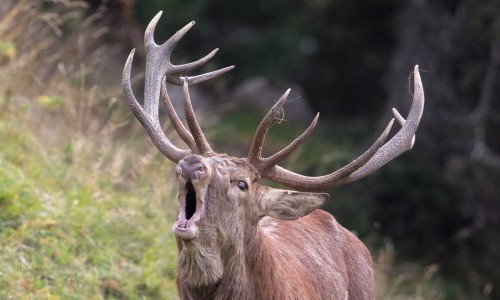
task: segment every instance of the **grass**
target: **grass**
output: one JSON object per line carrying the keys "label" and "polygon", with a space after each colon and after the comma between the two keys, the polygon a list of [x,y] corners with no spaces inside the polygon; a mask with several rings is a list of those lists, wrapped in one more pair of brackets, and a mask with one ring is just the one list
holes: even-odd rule
{"label": "grass", "polygon": [[[53,145],[45,143],[51,128],[32,127],[24,117],[29,114],[26,109],[7,104],[4,96],[1,107],[4,112],[0,115],[0,139],[2,143],[0,154],[0,260],[0,299],[99,299],[109,296],[122,299],[133,297],[173,299],[176,293],[174,285],[176,250],[175,242],[170,232],[175,204],[173,182],[165,175],[170,173],[170,166],[153,152],[140,147],[132,147],[128,141],[97,142],[81,133],[71,137],[69,131],[57,138]],[[109,156],[105,162],[101,161],[102,156]],[[141,142],[145,142],[144,138],[136,137]]]}
{"label": "grass", "polygon": [[[30,1],[6,1],[7,8],[0,21],[0,299],[176,299],[175,270],[177,250],[173,236],[170,231],[177,207],[172,167],[145,137],[143,131],[122,102],[119,84],[100,86],[93,77],[100,67],[96,58],[115,49],[102,40],[104,29],[95,22],[96,16],[85,16],[83,3],[76,1],[43,1],[43,5]],[[446,299],[445,285],[436,266],[421,267],[417,263],[408,269],[395,263],[396,250],[387,242],[374,251],[378,267],[378,299]],[[351,159],[353,145],[359,146],[352,134],[345,133],[334,143],[318,135],[309,140],[306,146],[288,160],[287,165],[296,170],[310,169],[313,164],[320,165],[311,172],[323,173],[325,168]],[[222,150],[230,152],[243,144],[247,147],[261,114],[240,113],[236,112],[212,128],[217,134],[216,143],[226,143]],[[265,150],[271,152],[293,139],[303,127],[288,124],[272,127]],[[232,135],[233,145],[217,138]]]}
{"label": "grass", "polygon": [[[0,160],[0,191],[1,222],[0,235],[2,252],[0,256],[0,299],[18,299],[28,295],[50,300],[54,296],[65,298],[86,299],[90,294],[99,299],[102,295],[111,294],[119,299],[134,294],[153,298],[173,298],[175,294],[174,282],[176,245],[170,231],[172,216],[172,201],[165,202],[161,199],[173,199],[173,193],[170,189],[157,190],[150,185],[144,177],[124,190],[112,183],[112,174],[102,171],[97,175],[81,166],[76,174],[66,166],[60,164],[56,154],[45,157],[37,153],[37,146],[34,140],[7,139],[9,134],[2,130],[0,138],[9,144],[20,144],[34,150],[24,157],[18,157],[17,162],[23,164],[21,169],[6,158],[10,155],[15,156],[18,148],[2,149]],[[150,176],[146,173],[140,176]]]}
{"label": "grass", "polygon": [[[0,26],[0,53],[0,113],[0,299],[101,299],[110,297],[120,299],[176,299],[175,283],[176,245],[170,230],[174,217],[175,206],[171,167],[147,141],[140,130],[122,121],[130,116],[115,108],[117,89],[89,84],[89,69],[93,69],[92,63],[85,59],[74,61],[68,53],[91,48],[92,43],[76,46],[85,49],[69,49],[67,43],[73,39],[92,36],[92,26],[74,29],[71,34],[60,35],[57,30],[47,28],[47,17],[55,22],[53,15],[64,16],[76,12],[75,22],[84,15],[78,2],[46,2],[49,8],[36,14],[38,7],[27,1],[12,2]],[[22,46],[32,39],[37,40],[43,38],[51,42],[34,52]],[[25,27],[20,29],[6,22],[6,20],[21,20],[16,25]],[[125,139],[121,137],[120,130],[129,131]],[[60,23],[56,29],[64,30],[64,24]],[[50,68],[55,64],[59,66],[57,72]],[[40,16],[29,20],[27,16]],[[49,52],[52,56],[44,60]],[[29,36],[36,33],[39,37]]]}

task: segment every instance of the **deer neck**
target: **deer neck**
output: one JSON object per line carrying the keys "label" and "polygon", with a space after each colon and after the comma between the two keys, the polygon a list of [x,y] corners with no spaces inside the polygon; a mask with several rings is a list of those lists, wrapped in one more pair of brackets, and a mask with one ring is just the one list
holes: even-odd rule
{"label": "deer neck", "polygon": [[271,241],[269,239],[263,232],[259,226],[256,226],[252,235],[246,242],[246,258],[249,274],[249,279],[254,292],[253,299],[284,299],[281,289],[277,279],[278,272],[276,255],[270,246]]}
{"label": "deer neck", "polygon": [[[247,266],[245,259],[244,233],[241,229],[235,228],[230,228],[233,232],[230,233],[225,230],[214,230],[211,234],[196,240],[187,242],[177,240],[179,248],[177,283],[182,298],[199,299],[249,299],[247,292],[249,289]],[[221,237],[229,234],[239,237],[230,243],[226,243],[222,245],[217,245],[217,240]]]}
{"label": "deer neck", "polygon": [[186,243],[179,242],[178,276],[177,280],[179,291],[182,298],[205,299],[264,299],[266,295],[278,295],[277,287],[273,284],[275,280],[274,270],[275,260],[274,255],[268,248],[269,241],[256,224],[250,224],[242,229],[238,239],[217,249],[208,240]]}

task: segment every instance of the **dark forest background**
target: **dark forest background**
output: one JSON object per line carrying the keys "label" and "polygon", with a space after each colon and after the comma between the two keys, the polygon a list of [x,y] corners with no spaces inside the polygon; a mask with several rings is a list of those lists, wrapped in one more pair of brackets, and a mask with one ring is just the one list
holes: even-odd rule
{"label": "dark forest background", "polygon": [[[378,135],[391,116],[392,106],[405,116],[411,104],[411,73],[415,64],[420,66],[426,101],[414,148],[367,178],[329,192],[332,199],[325,207],[348,229],[356,232],[379,259],[389,247],[394,259],[387,273],[408,274],[414,270],[437,277],[442,299],[500,298],[500,0],[382,0],[360,1],[336,0],[265,0],[243,1],[217,0],[102,0],[70,1],[7,1],[0,14],[19,18],[0,19],[0,61],[1,97],[0,124],[17,124],[0,127],[0,137],[14,138],[19,116],[29,119],[36,115],[44,117],[32,127],[48,127],[56,149],[62,149],[64,159],[56,159],[55,171],[69,169],[80,159],[89,167],[95,159],[79,155],[86,145],[97,144],[105,155],[95,168],[104,174],[110,169],[120,147],[104,141],[109,136],[119,145],[145,152],[143,160],[125,157],[108,183],[94,185],[117,188],[117,195],[139,194],[136,201],[141,209],[145,189],[155,196],[153,184],[140,176],[167,160],[157,160],[153,145],[146,151],[135,144],[144,145],[144,133],[119,97],[122,68],[129,51],[137,48],[134,68],[137,91],[144,64],[143,32],[150,19],[160,10],[164,12],[156,29],[155,40],[159,43],[193,19],[196,24],[173,52],[173,63],[191,62],[217,47],[221,50],[199,73],[234,64],[234,70],[220,78],[194,87],[192,92],[195,109],[202,116],[204,128],[217,151],[226,151],[233,155],[245,155],[253,132],[265,111],[288,87],[292,87],[291,101],[285,107],[285,122],[272,128],[265,150],[269,152],[294,137],[296,129],[305,128],[315,112],[321,112],[320,124],[304,149],[285,163],[289,168],[308,175],[320,175],[339,167],[361,154]],[[19,224],[28,212],[17,208],[17,198],[0,194],[0,237],[13,248],[12,261],[18,262],[18,249],[33,248],[30,254],[39,253],[38,241],[58,230],[58,223],[38,224],[33,239],[28,239]],[[101,276],[97,289],[120,299],[126,282],[130,275],[122,271],[123,278]],[[151,298],[161,298],[162,277],[152,272],[150,286],[130,282],[130,295],[138,295],[154,290]],[[24,152],[4,144],[0,152],[11,153],[15,164],[40,154],[26,146]],[[84,173],[75,168],[75,178],[62,174],[62,194],[72,201],[74,188],[68,188]],[[40,281],[29,293],[53,285],[66,276],[43,277],[33,272],[33,282]],[[62,146],[64,127],[73,132],[73,122],[86,140],[80,143],[70,140]],[[105,232],[99,218],[90,231],[83,221],[75,227],[87,234]],[[109,257],[85,260],[82,270],[94,263],[108,272]],[[141,243],[127,259],[130,265],[141,261],[145,247]],[[174,273],[156,267],[165,263],[151,260],[151,269],[174,280]],[[92,252],[78,245],[68,251],[71,255]],[[129,187],[134,180],[145,184],[146,188],[136,191]],[[65,97],[40,97],[52,89]],[[86,187],[90,203],[100,196]],[[48,263],[65,256],[46,254]],[[16,208],[14,217],[6,214],[4,207]],[[31,14],[17,13],[21,2]],[[73,100],[75,109],[69,111],[66,98]],[[65,92],[64,79],[72,86],[71,93]],[[109,135],[100,134],[107,126],[114,127]],[[0,192],[9,191],[10,181],[0,187]],[[100,94],[102,86],[109,87],[112,92]],[[103,245],[114,239],[103,235]],[[58,38],[45,41],[48,32]],[[20,234],[15,243],[10,231]],[[62,238],[69,223],[56,236]],[[21,172],[33,173],[20,164]],[[109,225],[111,237],[118,232]],[[31,29],[27,38],[21,31]],[[122,243],[130,244],[124,233]],[[50,19],[55,10],[60,17]],[[148,217],[159,208],[143,214]],[[134,225],[122,231],[133,232]],[[53,270],[64,270],[60,263]],[[30,22],[43,24],[33,28]],[[14,173],[7,170],[2,178]],[[136,278],[146,278],[139,271]],[[56,197],[55,204],[65,202]],[[61,281],[62,288],[69,284]]]}
{"label": "dark forest background", "polygon": [[[238,68],[225,77],[222,91],[205,91],[225,100],[246,81],[259,78],[271,86],[299,86],[303,92],[301,101],[305,101],[312,111],[320,111],[324,123],[320,130],[323,139],[332,138],[332,133],[341,133],[343,127],[355,134],[357,143],[352,149],[352,158],[369,144],[389,117],[389,107],[396,107],[406,112],[410,103],[410,76],[413,65],[420,64],[426,97],[426,106],[414,149],[391,163],[373,176],[331,193],[335,201],[328,207],[341,222],[364,237],[375,234],[379,241],[390,238],[397,250],[397,260],[417,262],[423,265],[437,264],[443,276],[457,280],[464,291],[477,290],[494,284],[493,295],[500,296],[500,134],[499,68],[500,64],[500,2],[475,0],[409,1],[382,0],[368,1],[344,1],[338,0],[290,1],[263,0],[249,1],[156,0],[152,1],[108,1],[108,13],[115,17],[114,25],[129,33],[125,23],[138,23],[143,29],[158,10],[164,10],[164,16],[157,30],[157,40],[162,41],[190,20],[196,20],[197,26],[178,47],[179,59],[194,59],[216,47],[221,49],[211,68],[234,64]],[[303,168],[303,172],[318,174],[320,158],[311,158],[310,165]],[[141,35],[130,34],[130,43],[139,48]],[[257,88],[252,95],[258,99],[262,93]],[[95,1],[95,8],[102,7],[101,1]]]}

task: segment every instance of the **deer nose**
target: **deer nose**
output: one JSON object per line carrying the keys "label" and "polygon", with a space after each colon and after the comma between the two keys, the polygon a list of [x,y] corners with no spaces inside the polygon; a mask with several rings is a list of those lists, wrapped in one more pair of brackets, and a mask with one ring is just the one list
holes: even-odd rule
{"label": "deer nose", "polygon": [[196,155],[189,155],[180,161],[176,168],[177,175],[183,178],[188,181],[191,180],[198,180],[205,175],[209,173],[206,166],[203,162],[203,157]]}

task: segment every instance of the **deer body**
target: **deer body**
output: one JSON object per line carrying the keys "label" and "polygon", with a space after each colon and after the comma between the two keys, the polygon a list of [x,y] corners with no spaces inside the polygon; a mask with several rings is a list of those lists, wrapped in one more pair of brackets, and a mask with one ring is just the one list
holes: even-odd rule
{"label": "deer body", "polygon": [[[331,215],[321,210],[316,210],[308,215],[294,222],[277,220],[267,217],[261,220],[257,229],[247,233],[242,240],[222,255],[224,271],[221,278],[212,284],[195,287],[182,280],[177,281],[182,299],[373,299],[375,291],[371,257],[367,249],[361,241],[335,221]],[[194,258],[184,257],[180,261],[179,272],[183,273],[185,260]],[[184,252],[181,245],[181,256],[197,255],[188,251]]]}
{"label": "deer body", "polygon": [[[223,265],[229,266],[220,279],[215,284],[192,287],[189,282],[178,280],[179,291],[183,299],[373,299],[375,290],[371,256],[362,242],[339,224],[331,215],[321,210],[316,210],[308,215],[296,221],[283,221],[267,217],[261,220],[256,230],[252,230],[243,236],[242,240],[231,248],[224,255]],[[182,251],[182,245],[180,255],[187,256],[196,254]],[[181,262],[178,270],[182,273],[185,269]]]}
{"label": "deer body", "polygon": [[323,193],[304,193],[292,191],[273,189],[254,183],[241,190],[237,183],[254,181],[257,176],[245,160],[226,157],[204,157],[191,155],[180,161],[176,169],[179,182],[179,215],[173,231],[177,238],[179,252],[177,285],[182,299],[374,299],[374,281],[371,256],[364,244],[336,221],[332,215],[316,208],[329,196]]}
{"label": "deer body", "polygon": [[[323,193],[303,193],[269,188],[255,183],[242,191],[237,184],[241,182],[252,182],[255,175],[242,159],[211,157],[205,158],[194,154],[181,161],[176,169],[179,182],[179,201],[180,207],[178,219],[173,229],[179,249],[177,285],[182,299],[374,299],[373,269],[370,254],[362,242],[344,228],[329,213],[315,208],[329,197]],[[196,211],[188,212],[196,206]]]}
{"label": "deer body", "polygon": [[[144,108],[137,101],[132,91],[130,75],[134,50],[129,55],[123,73],[123,89],[129,107],[144,127],[155,145],[167,158],[176,163],[179,209],[173,232],[176,237],[179,252],[177,278],[177,285],[181,299],[375,299],[373,266],[369,251],[360,240],[339,224],[330,214],[318,209],[330,195],[318,192],[355,181],[370,174],[413,146],[416,131],[423,111],[424,97],[418,66],[414,70],[414,94],[411,108],[406,120],[393,108],[393,115],[402,128],[387,141],[394,119],[392,119],[378,139],[362,154],[344,167],[327,175],[311,177],[298,174],[277,165],[288,156],[309,136],[316,125],[319,114],[302,134],[283,149],[268,157],[262,157],[262,150],[267,131],[280,112],[288,96],[289,90],[277,101],[258,126],[247,157],[240,158],[214,153],[201,130],[191,104],[188,86],[223,74],[234,67],[228,67],[201,75],[188,77],[184,75],[211,59],[217,50],[194,62],[175,66],[169,61],[173,48],[194,24],[190,23],[176,33],[162,45],[156,44],[153,37],[161,12],[150,21],[145,33],[146,62]],[[162,131],[158,111],[161,97],[173,126],[189,149],[181,149],[174,145]],[[184,111],[188,127],[184,126],[174,109],[167,92],[166,82],[183,86]],[[260,177],[291,188],[296,191],[272,188],[259,184]]]}

